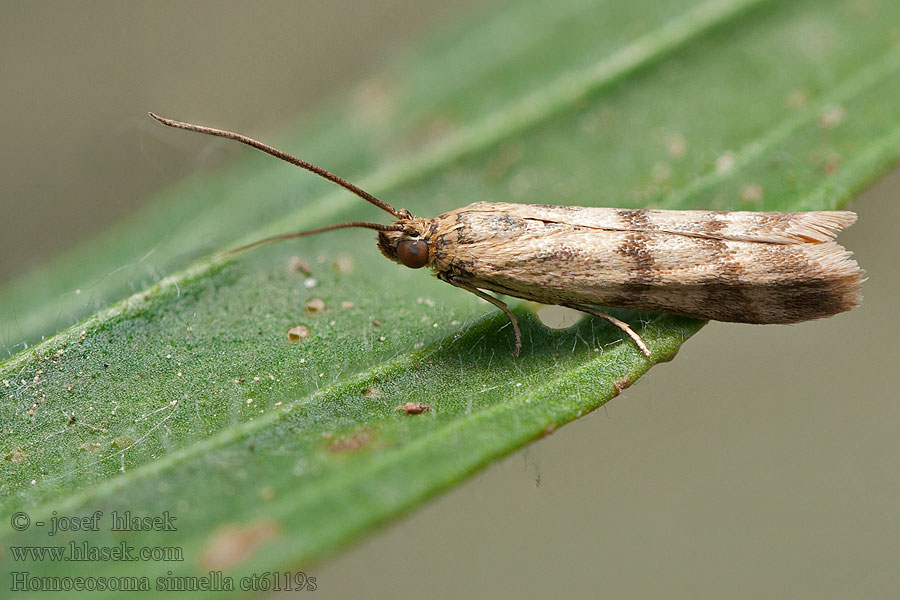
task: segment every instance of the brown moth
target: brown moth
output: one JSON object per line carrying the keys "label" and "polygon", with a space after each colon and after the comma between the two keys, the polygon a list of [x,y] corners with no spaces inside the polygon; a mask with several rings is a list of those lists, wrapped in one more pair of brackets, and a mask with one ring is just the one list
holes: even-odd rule
{"label": "brown moth", "polygon": [[516,356],[522,345],[518,321],[507,305],[487,291],[552,305],[561,305],[604,318],[623,330],[649,358],[650,350],[630,326],[594,305],[664,312],[704,319],[760,324],[797,322],[830,316],[859,306],[864,273],[833,237],[856,220],[856,214],[846,211],[793,212],[741,212],[622,209],[477,202],[430,219],[414,217],[405,209],[398,210],[330,172],[247,137],[226,131],[150,116],[166,125],[236,140],[330,180],[396,217],[394,224],[351,222],[270,237],[232,251],[241,251],[266,243],[350,227],[378,230],[378,247],[384,256],[409,268],[430,267],[439,279],[477,295],[504,311],[513,326]]}

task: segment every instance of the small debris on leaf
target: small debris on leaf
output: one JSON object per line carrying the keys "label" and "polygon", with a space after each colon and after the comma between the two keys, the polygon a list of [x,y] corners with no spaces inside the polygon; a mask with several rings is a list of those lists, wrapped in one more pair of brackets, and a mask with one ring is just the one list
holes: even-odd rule
{"label": "small debris on leaf", "polygon": [[125,436],[120,436],[111,442],[110,447],[114,449],[125,449],[129,447],[134,443],[132,439]]}
{"label": "small debris on leaf", "polygon": [[314,298],[305,303],[305,308],[306,312],[311,314],[314,313],[323,312],[325,309],[325,305],[324,301],[318,298]]}
{"label": "small debris on leaf", "polygon": [[309,336],[309,329],[304,326],[300,325],[291,328],[288,332],[288,340],[295,342],[304,339]]}
{"label": "small debris on leaf", "polygon": [[404,412],[407,414],[420,414],[427,411],[431,410],[430,405],[422,402],[408,402],[404,404],[397,406],[395,410]]}
{"label": "small debris on leaf", "polygon": [[10,461],[14,463],[21,463],[27,457],[27,453],[22,450],[14,449],[5,455],[4,459],[7,461]]}
{"label": "small debris on leaf", "polygon": [[383,395],[382,391],[376,387],[367,387],[360,391],[364,397],[368,399],[380,399]]}
{"label": "small debris on leaf", "polygon": [[312,271],[307,263],[296,256],[292,256],[289,262],[290,269],[297,272],[301,272],[307,275],[311,274]]}

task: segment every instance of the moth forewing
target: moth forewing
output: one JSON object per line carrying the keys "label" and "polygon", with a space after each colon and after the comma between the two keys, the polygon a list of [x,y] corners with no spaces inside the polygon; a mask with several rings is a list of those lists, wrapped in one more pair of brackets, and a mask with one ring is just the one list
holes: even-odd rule
{"label": "moth forewing", "polygon": [[515,315],[504,302],[487,291],[548,304],[568,306],[607,319],[630,336],[643,353],[650,357],[650,350],[630,326],[599,309],[596,305],[673,313],[697,318],[753,323],[788,323],[825,317],[854,308],[861,302],[860,288],[864,273],[833,237],[856,220],[854,213],[843,211],[793,213],[777,212],[730,212],[621,209],[478,202],[431,219],[414,218],[406,209],[397,209],[326,170],[240,134],[166,119],[150,113],[153,118],[168,126],[233,139],[330,180],[395,217],[394,224],[350,222],[276,236],[237,248],[239,252],[266,243],[348,227],[378,230],[378,248],[387,258],[411,268],[430,267],[439,279],[478,295],[506,312],[514,329],[516,356],[521,346],[521,334]]}
{"label": "moth forewing", "polygon": [[542,303],[583,306],[596,305],[666,312],[699,318],[751,323],[789,323],[834,315],[859,305],[863,272],[850,257],[850,253],[831,239],[841,228],[853,223],[856,215],[845,211],[782,213],[639,210],[479,203],[437,217],[434,237],[435,257],[432,267],[474,287]]}
{"label": "moth forewing", "polygon": [[834,238],[839,231],[855,222],[856,214],[848,211],[772,212],[682,210],[633,209],[476,202],[448,214],[461,212],[500,213],[509,216],[611,231],[631,231],[667,233],[741,241],[784,243],[811,241],[827,241]]}

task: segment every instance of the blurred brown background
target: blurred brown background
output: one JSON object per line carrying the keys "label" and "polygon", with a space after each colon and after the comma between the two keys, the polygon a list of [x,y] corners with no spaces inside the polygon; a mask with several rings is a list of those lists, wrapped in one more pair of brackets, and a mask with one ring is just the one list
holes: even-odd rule
{"label": "blurred brown background", "polygon": [[[869,272],[863,308],[832,319],[786,327],[712,324],[687,343],[673,363],[660,366],[606,407],[505,460],[339,556],[306,570],[318,578],[317,597],[565,597],[794,598],[895,597],[900,590],[900,416],[896,304],[900,173],[893,174],[852,205],[861,221],[840,238]],[[0,63],[3,67],[2,122],[0,281],[124,216],[153,192],[200,165],[217,162],[223,157],[190,155],[191,136],[166,136],[167,153],[149,149],[163,131],[144,115],[150,109],[172,115],[203,114],[205,121],[261,136],[373,69],[390,53],[445,25],[474,2],[336,1],[323,2],[3,3],[0,7]]]}

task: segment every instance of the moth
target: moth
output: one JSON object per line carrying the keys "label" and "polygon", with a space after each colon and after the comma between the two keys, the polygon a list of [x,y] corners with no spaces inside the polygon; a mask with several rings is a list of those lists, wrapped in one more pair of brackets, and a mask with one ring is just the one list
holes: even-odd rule
{"label": "moth", "polygon": [[759,324],[785,324],[831,316],[860,305],[863,272],[846,249],[833,240],[839,231],[855,222],[857,216],[850,211],[772,212],[628,209],[476,202],[431,219],[415,217],[406,209],[399,210],[324,169],[243,135],[149,115],[167,126],[232,139],[326,178],[394,216],[394,223],[350,222],[274,236],[232,250],[238,252],[272,242],[344,228],[366,228],[378,231],[377,246],[386,258],[412,269],[430,267],[438,279],[472,293],[503,310],[513,327],[516,356],[523,345],[517,318],[504,301],[489,292],[547,304],[564,306],[606,319],[627,334],[648,358],[652,353],[638,334],[628,325],[597,306],[664,312],[702,319]]}

